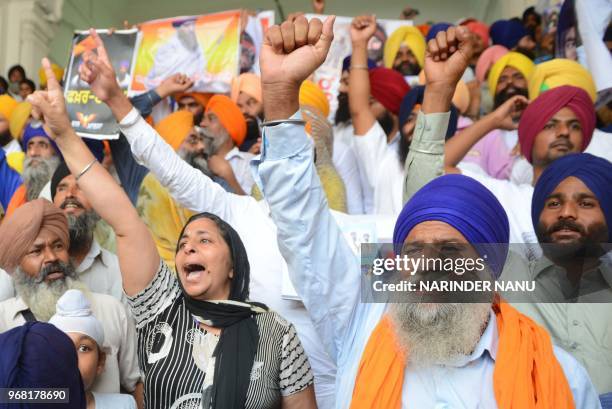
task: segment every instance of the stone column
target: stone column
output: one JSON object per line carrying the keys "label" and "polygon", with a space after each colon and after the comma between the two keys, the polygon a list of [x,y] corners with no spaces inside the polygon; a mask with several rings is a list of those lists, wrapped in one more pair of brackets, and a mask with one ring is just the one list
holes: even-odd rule
{"label": "stone column", "polygon": [[38,73],[41,58],[48,55],[50,43],[61,19],[63,0],[0,0],[0,75],[6,76],[9,68],[13,65],[19,63],[24,67],[29,78],[38,83],[39,79]]}

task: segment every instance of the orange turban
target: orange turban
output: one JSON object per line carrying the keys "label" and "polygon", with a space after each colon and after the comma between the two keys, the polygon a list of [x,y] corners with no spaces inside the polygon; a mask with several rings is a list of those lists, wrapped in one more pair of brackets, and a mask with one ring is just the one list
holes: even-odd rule
{"label": "orange turban", "polygon": [[155,127],[156,130],[163,139],[176,151],[178,150],[184,140],[189,134],[194,127],[193,120],[193,115],[190,111],[184,110],[177,111],[169,115],[160,121]]}
{"label": "orange turban", "polygon": [[0,226],[0,267],[11,274],[19,264],[41,232],[49,232],[59,237],[67,250],[69,246],[69,235],[67,219],[61,210],[45,199],[36,199],[25,204],[16,209],[12,215],[7,217]]}
{"label": "orange turban", "polygon": [[243,92],[256,100],[261,103],[262,101],[262,93],[261,82],[260,78],[256,74],[250,73],[244,73],[232,80],[231,99],[236,103],[240,92]]}
{"label": "orange turban", "polygon": [[0,96],[0,115],[5,117],[6,121],[9,121],[12,113],[15,108],[18,104],[16,100],[10,96],[6,94]]}
{"label": "orange turban", "polygon": [[330,108],[328,100],[325,94],[321,88],[313,82],[309,80],[306,80],[302,82],[299,93],[299,105],[307,105],[315,108],[319,110],[321,114],[325,117],[329,116]]}
{"label": "orange turban", "polygon": [[16,139],[20,141],[24,129],[30,117],[32,109],[32,105],[27,102],[20,102],[15,108],[11,116],[9,126],[11,135]]}
{"label": "orange turban", "polygon": [[188,93],[175,93],[174,98],[177,102],[181,99],[185,97],[190,97],[192,98],[203,107],[203,110],[205,108],[212,95],[212,94],[206,93],[192,92]]}
{"label": "orange turban", "polygon": [[247,129],[246,121],[239,107],[228,97],[224,95],[216,95],[211,98],[206,107],[206,113],[211,112],[215,114],[223,126],[237,146],[241,145],[246,137]]}

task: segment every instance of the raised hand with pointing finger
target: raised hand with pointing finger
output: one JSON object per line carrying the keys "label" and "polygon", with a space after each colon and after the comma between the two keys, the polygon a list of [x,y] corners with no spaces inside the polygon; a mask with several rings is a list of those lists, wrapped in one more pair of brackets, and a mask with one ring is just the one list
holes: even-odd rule
{"label": "raised hand with pointing finger", "polygon": [[299,109],[298,97],[300,84],[307,78],[325,61],[333,39],[333,27],[335,16],[329,16],[323,24],[317,17],[309,21],[304,16],[300,16],[293,21],[287,21],[269,28],[260,52],[260,63],[264,111],[267,120],[286,119],[295,113]]}
{"label": "raised hand with pointing finger", "polygon": [[47,78],[47,91],[37,91],[27,97],[27,101],[32,105],[32,113],[35,118],[42,119],[50,133],[50,137],[56,141],[63,136],[72,131],[72,129],[67,112],[62,88],[53,73],[49,60],[45,57],[42,61],[42,66]]}

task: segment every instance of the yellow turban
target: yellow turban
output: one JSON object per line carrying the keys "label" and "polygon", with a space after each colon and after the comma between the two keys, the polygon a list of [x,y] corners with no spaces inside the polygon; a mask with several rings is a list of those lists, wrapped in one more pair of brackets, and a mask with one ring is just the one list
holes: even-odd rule
{"label": "yellow turban", "polygon": [[24,129],[29,119],[31,114],[32,108],[31,104],[27,102],[20,102],[15,108],[12,113],[9,126],[11,135],[16,139],[20,141]]}
{"label": "yellow turban", "polygon": [[384,47],[384,65],[388,68],[392,68],[398,51],[400,49],[401,45],[405,43],[415,56],[420,67],[424,67],[426,44],[424,36],[418,28],[413,26],[402,26],[394,31],[387,40]]}
{"label": "yellow turban", "polygon": [[496,61],[490,69],[488,80],[489,91],[494,97],[499,78],[503,70],[508,66],[515,68],[522,73],[529,82],[534,70],[534,63],[529,58],[522,54],[517,52],[509,52]]}
{"label": "yellow turban", "polygon": [[194,126],[193,121],[193,115],[190,111],[184,110],[177,111],[167,116],[158,123],[155,128],[158,133],[175,151],[177,151],[186,137],[187,137]]}
{"label": "yellow turban", "polygon": [[251,73],[244,73],[232,80],[231,99],[236,103],[240,92],[244,92],[259,102],[262,102],[262,94],[261,81],[258,75]]}
{"label": "yellow turban", "polygon": [[596,87],[590,74],[580,63],[567,59],[558,58],[537,65],[529,82],[529,99],[533,100],[539,96],[541,92],[564,85],[571,85],[582,89],[588,93],[594,103],[597,97],[596,92]]}
{"label": "yellow turban", "polygon": [[5,93],[4,95],[0,95],[0,113],[8,122],[10,119],[12,114],[18,103],[15,99]]}
{"label": "yellow turban", "polygon": [[321,88],[313,82],[309,80],[302,81],[299,94],[299,105],[307,105],[313,107],[317,109],[321,112],[324,117],[328,117],[330,112],[330,108],[329,103],[325,94]]}
{"label": "yellow turban", "polygon": [[[63,68],[52,62],[51,66],[52,72],[53,70],[54,75],[58,82],[61,82],[64,72]],[[47,83],[47,79],[46,74],[42,66],[39,70],[39,82],[41,86],[41,87],[45,87]]]}

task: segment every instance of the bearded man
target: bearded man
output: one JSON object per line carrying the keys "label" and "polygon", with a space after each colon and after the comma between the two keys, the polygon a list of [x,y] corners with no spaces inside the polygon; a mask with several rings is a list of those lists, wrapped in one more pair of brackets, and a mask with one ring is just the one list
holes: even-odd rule
{"label": "bearded man", "polygon": [[91,292],[79,278],[69,255],[70,240],[68,224],[65,214],[51,203],[43,199],[35,199],[18,208],[13,215],[0,225],[0,267],[12,275],[16,291],[16,296],[0,303],[0,333],[32,321],[48,321],[55,312],[55,307],[59,298],[69,289],[77,289],[83,291],[91,301],[94,314],[101,322],[107,335],[104,345],[110,352],[107,358],[105,371],[96,382],[94,388],[95,392],[106,392],[119,393],[122,388],[135,395],[138,402],[142,387],[136,352],[136,335],[134,325],[122,303],[110,296]]}

